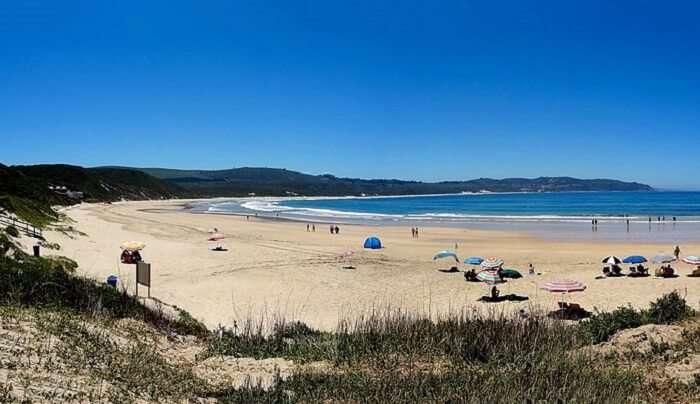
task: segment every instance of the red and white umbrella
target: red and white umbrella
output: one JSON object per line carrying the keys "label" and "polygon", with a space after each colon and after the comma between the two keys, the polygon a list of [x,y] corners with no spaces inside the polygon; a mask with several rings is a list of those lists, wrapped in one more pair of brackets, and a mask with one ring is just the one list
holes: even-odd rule
{"label": "red and white umbrella", "polygon": [[700,257],[698,256],[688,256],[683,259],[683,262],[693,265],[700,265]]}
{"label": "red and white umbrella", "polygon": [[504,262],[503,260],[492,257],[486,259],[481,263],[481,267],[486,269],[489,270],[495,270],[503,266]]}
{"label": "red and white umbrella", "polygon": [[586,285],[579,281],[566,279],[564,280],[556,280],[550,281],[541,286],[540,288],[554,293],[567,293],[583,291],[586,289]]}
{"label": "red and white umbrella", "polygon": [[208,241],[219,241],[225,239],[225,237],[223,234],[219,233],[213,233],[208,239]]}

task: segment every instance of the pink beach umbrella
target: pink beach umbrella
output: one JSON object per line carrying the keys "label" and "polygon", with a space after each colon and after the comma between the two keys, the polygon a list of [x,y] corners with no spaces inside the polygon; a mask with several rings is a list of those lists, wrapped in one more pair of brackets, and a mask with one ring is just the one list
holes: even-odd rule
{"label": "pink beach umbrella", "polygon": [[540,288],[554,293],[568,293],[584,291],[586,289],[586,285],[579,281],[566,279],[564,280],[556,280],[550,281],[541,286]]}

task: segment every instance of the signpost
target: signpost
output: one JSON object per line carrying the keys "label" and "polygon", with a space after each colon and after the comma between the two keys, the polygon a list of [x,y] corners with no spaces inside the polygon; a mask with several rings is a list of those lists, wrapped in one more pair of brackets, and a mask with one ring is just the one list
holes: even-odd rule
{"label": "signpost", "polygon": [[138,261],[136,267],[136,295],[138,298],[138,287],[139,283],[145,286],[148,286],[148,298],[150,298],[151,280],[151,264],[142,261]]}

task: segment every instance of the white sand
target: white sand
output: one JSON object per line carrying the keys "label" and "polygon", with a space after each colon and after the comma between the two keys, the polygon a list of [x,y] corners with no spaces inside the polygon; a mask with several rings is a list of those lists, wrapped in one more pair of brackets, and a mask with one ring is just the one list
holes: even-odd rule
{"label": "white sand", "polygon": [[[132,202],[109,205],[85,204],[66,210],[66,214],[75,221],[75,227],[88,235],[71,238],[56,232],[48,232],[47,238],[62,245],[61,253],[78,261],[81,273],[102,281],[109,275],[117,274],[131,292],[134,288],[135,266],[119,263],[120,245],[125,240],[145,241],[144,260],[152,264],[154,297],[186,309],[212,327],[253,316],[281,314],[324,329],[333,329],[340,317],[354,314],[375,306],[392,305],[436,314],[469,307],[512,310],[537,306],[553,309],[560,297],[538,289],[537,285],[554,278],[568,278],[582,281],[588,285],[587,291],[566,297],[588,308],[610,309],[627,304],[641,307],[666,292],[679,289],[694,307],[700,300],[700,278],[687,278],[691,266],[680,263],[675,265],[681,276],[673,279],[641,278],[620,278],[595,280],[601,269],[600,259],[606,255],[642,254],[648,256],[671,251],[672,245],[544,241],[524,234],[448,228],[421,228],[420,239],[412,239],[409,227],[342,226],[340,235],[329,235],[328,225],[318,224],[316,233],[306,233],[306,224],[220,215],[193,214],[180,211],[181,200],[158,202]],[[516,268],[525,274],[531,261],[543,275],[510,281],[500,287],[502,294],[512,293],[530,297],[528,302],[487,304],[476,301],[489,290],[485,284],[465,282],[462,273],[440,273],[436,268],[449,266],[447,261],[434,263],[431,256],[439,250],[453,248],[457,241],[458,253],[462,259],[470,255],[495,256],[505,259],[507,267]],[[215,226],[228,237],[223,243],[229,250],[225,252],[209,251],[213,244],[206,241],[209,233]],[[361,249],[363,241],[368,234],[378,234],[387,248],[373,251]],[[700,252],[700,245],[681,245],[684,253]],[[350,264],[356,269],[342,269]]]}

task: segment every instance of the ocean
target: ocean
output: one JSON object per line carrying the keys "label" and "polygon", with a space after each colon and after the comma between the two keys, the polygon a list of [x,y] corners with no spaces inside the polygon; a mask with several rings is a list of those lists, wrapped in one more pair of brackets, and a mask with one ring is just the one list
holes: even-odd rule
{"label": "ocean", "polygon": [[[388,197],[330,198],[259,198],[209,202],[193,205],[194,210],[215,213],[252,214],[292,220],[385,225],[396,224],[419,226],[437,225],[526,231],[552,237],[568,237],[581,238],[582,231],[588,233],[584,238],[597,238],[629,240],[660,240],[677,241],[700,240],[700,192],[562,192],[558,193],[497,193]],[[590,222],[595,219],[599,222],[594,230]]]}

